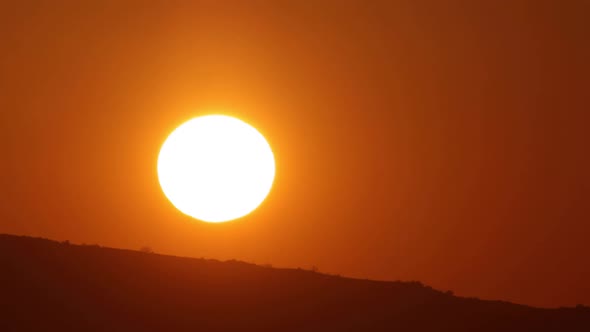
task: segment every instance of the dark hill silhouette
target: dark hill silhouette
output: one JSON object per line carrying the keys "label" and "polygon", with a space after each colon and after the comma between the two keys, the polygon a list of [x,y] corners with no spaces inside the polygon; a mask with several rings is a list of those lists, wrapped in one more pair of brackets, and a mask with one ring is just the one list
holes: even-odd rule
{"label": "dark hill silhouette", "polygon": [[550,309],[541,309],[503,302],[461,298],[426,287],[417,282],[382,282],[342,278],[299,269],[275,269],[235,261],[223,262],[161,255],[145,252],[76,245],[35,238],[0,235],[0,331],[325,331],[590,331],[590,311],[587,307]]}

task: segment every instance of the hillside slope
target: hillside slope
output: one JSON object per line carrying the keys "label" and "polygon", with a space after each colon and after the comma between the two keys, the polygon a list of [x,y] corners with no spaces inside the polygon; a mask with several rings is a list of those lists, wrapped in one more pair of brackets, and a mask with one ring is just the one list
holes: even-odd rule
{"label": "hillside slope", "polygon": [[228,262],[167,256],[126,250],[65,244],[43,239],[0,235],[0,331],[311,331],[590,331],[590,312],[587,308],[541,309],[507,303],[454,297],[416,283],[384,282],[350,279],[293,269],[273,269],[234,261]]}

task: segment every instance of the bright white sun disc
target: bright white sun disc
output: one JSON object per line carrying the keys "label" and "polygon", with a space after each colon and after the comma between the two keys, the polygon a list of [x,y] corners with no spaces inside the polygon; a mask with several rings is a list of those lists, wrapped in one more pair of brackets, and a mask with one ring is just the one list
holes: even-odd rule
{"label": "bright white sun disc", "polygon": [[270,191],[275,175],[275,163],[272,151],[264,136],[247,123],[232,117],[220,115],[210,115],[195,118],[186,122],[174,130],[166,140],[160,151],[157,168],[160,185],[165,195],[176,208],[185,214],[206,222],[224,222],[245,216],[258,207],[264,200]]}

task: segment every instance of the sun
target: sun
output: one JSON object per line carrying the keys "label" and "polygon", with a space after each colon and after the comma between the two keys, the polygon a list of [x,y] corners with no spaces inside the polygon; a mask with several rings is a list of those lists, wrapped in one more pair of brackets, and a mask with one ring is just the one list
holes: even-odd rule
{"label": "sun", "polygon": [[162,146],[158,158],[157,169],[159,181],[164,194],[179,211],[194,218],[207,222],[225,222],[245,216],[257,208],[269,194],[275,177],[275,160],[270,146],[264,136],[252,126],[236,118],[223,115],[208,115],[195,118],[182,124],[171,133]]}

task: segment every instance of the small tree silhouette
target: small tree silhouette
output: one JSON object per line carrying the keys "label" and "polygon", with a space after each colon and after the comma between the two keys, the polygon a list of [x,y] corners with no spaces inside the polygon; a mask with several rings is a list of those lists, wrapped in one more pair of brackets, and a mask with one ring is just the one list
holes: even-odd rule
{"label": "small tree silhouette", "polygon": [[140,251],[144,253],[153,253],[153,251],[151,247],[147,246],[144,246],[140,248]]}

